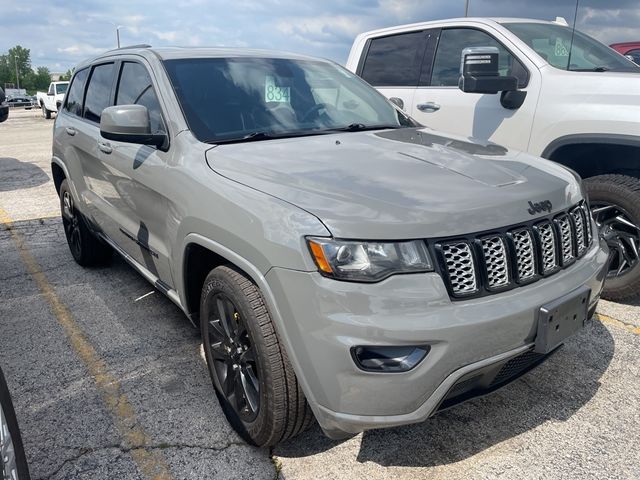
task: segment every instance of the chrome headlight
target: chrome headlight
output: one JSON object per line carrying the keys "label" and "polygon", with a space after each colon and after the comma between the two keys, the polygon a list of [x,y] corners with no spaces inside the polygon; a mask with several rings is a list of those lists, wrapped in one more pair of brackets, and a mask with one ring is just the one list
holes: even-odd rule
{"label": "chrome headlight", "polygon": [[341,240],[328,238],[312,237],[307,239],[309,248],[319,270],[324,275],[338,279],[362,282],[376,282],[394,274],[433,271],[433,264],[424,241],[419,240],[396,242],[359,241]]}

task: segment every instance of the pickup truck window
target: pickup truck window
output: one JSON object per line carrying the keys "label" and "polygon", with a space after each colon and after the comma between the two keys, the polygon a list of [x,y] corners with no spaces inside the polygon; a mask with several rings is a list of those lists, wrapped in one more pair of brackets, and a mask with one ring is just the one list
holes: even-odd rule
{"label": "pickup truck window", "polygon": [[424,31],[418,31],[371,39],[366,58],[360,76],[372,86],[409,86],[414,87],[418,85],[422,61],[427,43],[427,37]]}
{"label": "pickup truck window", "polygon": [[108,63],[95,66],[93,68],[87,89],[83,117],[94,122],[99,123],[101,114],[103,109],[110,105],[110,96],[114,70],[114,63]]}
{"label": "pickup truck window", "polygon": [[442,30],[436,52],[431,79],[431,86],[458,86],[460,74],[461,52],[465,47],[488,46],[497,47],[499,51],[499,76],[517,76],[519,88],[527,85],[528,73],[524,66],[499,42],[487,33],[476,29],[468,28],[449,28]]}
{"label": "pickup truck window", "polygon": [[572,29],[562,25],[539,23],[506,23],[502,25],[517,36],[552,66],[559,69],[571,71],[631,71],[640,72],[640,68],[632,62],[624,58],[608,47],[594,39],[576,30],[572,35]]}
{"label": "pickup truck window", "polygon": [[62,94],[66,93],[68,87],[68,83],[64,83],[60,84],[56,84],[55,86],[56,94]]}
{"label": "pickup truck window", "polygon": [[131,62],[123,62],[121,70],[116,98],[116,105],[121,105],[136,104],[145,106],[148,110],[151,129],[152,133],[166,133],[166,129],[164,125],[161,108],[157,97],[153,87],[151,79],[145,67],[139,63]]}
{"label": "pickup truck window", "polygon": [[89,69],[86,68],[77,72],[74,77],[65,103],[64,110],[73,115],[82,116],[82,104],[85,87]]}
{"label": "pickup truck window", "polygon": [[201,141],[209,143],[268,139],[273,137],[311,135],[346,130],[350,131],[381,128],[398,128],[404,125],[410,125],[411,121],[401,118],[390,102],[355,75],[329,62],[284,59],[239,57],[235,58],[198,58],[167,60],[164,63],[179,102],[192,132]]}

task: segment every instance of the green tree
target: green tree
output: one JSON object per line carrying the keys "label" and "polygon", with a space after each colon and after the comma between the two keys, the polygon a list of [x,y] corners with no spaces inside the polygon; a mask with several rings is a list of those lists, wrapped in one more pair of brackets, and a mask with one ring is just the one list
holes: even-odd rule
{"label": "green tree", "polygon": [[62,81],[68,81],[70,80],[72,75],[73,75],[74,69],[68,69],[66,73],[60,76],[59,80]]}
{"label": "green tree", "polygon": [[46,67],[38,67],[36,72],[34,76],[34,81],[33,90],[46,90],[51,82],[51,75],[49,69]]}
{"label": "green tree", "polygon": [[[8,50],[8,61],[10,66],[11,74],[10,82],[16,84],[20,83],[21,88],[24,88],[21,79],[27,79],[27,84],[30,83],[28,77],[34,75],[31,67],[30,50],[18,45]],[[16,69],[20,78],[16,79]]]}
{"label": "green tree", "polygon": [[4,54],[0,56],[0,87],[4,88],[5,83],[11,83],[11,70],[8,55]]}

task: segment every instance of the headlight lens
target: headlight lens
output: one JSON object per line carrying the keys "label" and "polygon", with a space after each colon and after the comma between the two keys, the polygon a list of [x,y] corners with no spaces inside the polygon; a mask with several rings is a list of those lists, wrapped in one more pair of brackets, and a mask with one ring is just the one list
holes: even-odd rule
{"label": "headlight lens", "polygon": [[313,257],[321,273],[337,279],[365,282],[376,282],[396,273],[412,273],[433,271],[433,264],[424,241],[419,240],[398,242],[370,242],[341,240],[326,238],[313,237],[306,239]]}

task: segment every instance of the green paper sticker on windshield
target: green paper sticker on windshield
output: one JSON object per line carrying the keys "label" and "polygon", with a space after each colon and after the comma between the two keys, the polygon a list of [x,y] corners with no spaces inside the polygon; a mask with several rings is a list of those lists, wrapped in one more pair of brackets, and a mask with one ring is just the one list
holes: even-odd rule
{"label": "green paper sticker on windshield", "polygon": [[561,38],[556,38],[555,49],[554,53],[556,57],[566,57],[570,54],[569,53],[563,42]]}
{"label": "green paper sticker on windshield", "polygon": [[266,76],[265,81],[265,102],[277,102],[290,103],[290,87],[284,87],[275,85],[275,80],[273,76]]}

